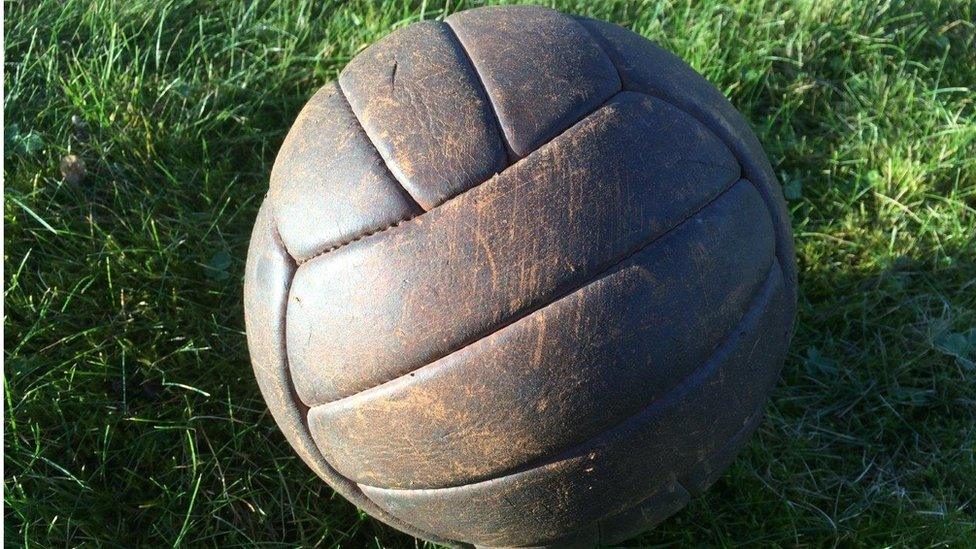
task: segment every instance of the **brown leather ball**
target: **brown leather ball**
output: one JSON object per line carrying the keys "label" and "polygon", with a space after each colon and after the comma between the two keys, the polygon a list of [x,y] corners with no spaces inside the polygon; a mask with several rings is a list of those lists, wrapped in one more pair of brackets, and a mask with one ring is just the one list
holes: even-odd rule
{"label": "brown leather ball", "polygon": [[492,547],[589,546],[627,538],[674,513],[718,478],[755,428],[785,356],[795,314],[796,269],[786,207],[765,154],[747,124],[719,92],[679,59],[636,34],[607,23],[525,6],[476,9],[399,29],[357,56],[303,108],[282,146],[251,239],[245,285],[247,333],[255,374],[270,410],[297,453],[333,488],[376,518],[415,536],[449,544]]}

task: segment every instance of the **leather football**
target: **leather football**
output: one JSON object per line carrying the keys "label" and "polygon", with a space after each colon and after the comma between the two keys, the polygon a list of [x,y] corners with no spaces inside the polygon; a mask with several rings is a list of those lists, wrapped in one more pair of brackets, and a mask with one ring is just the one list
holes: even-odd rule
{"label": "leather football", "polygon": [[399,29],[359,54],[303,107],[280,149],[252,235],[246,268],[245,299],[247,335],[255,376],[272,414],[298,455],[338,492],[372,516],[416,537],[450,545],[494,547],[586,547],[623,540],[666,518],[716,481],[756,427],[787,350],[795,315],[796,267],[787,209],[767,158],[751,129],[723,95],[678,58],[623,27],[536,7],[478,8]]}

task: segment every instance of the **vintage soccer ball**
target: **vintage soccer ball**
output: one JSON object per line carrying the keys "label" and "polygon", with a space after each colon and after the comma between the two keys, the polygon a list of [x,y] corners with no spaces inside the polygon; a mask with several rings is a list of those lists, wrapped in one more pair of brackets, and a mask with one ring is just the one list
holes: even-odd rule
{"label": "vintage soccer ball", "polygon": [[769,162],[746,122],[718,91],[674,55],[619,27],[534,6],[478,8],[399,29],[357,56],[303,108],[281,147],[253,233],[246,270],[245,297],[247,332],[253,367],[267,405],[296,452],[334,489],[378,519],[417,537],[453,545],[490,547],[589,546],[626,539],[672,514],[719,477],[757,425],[786,353],[795,315],[796,267],[787,211]]}

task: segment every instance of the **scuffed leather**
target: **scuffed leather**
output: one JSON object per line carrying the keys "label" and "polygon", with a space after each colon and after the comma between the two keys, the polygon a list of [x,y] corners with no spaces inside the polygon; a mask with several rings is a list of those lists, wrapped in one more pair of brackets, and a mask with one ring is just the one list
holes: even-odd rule
{"label": "scuffed leather", "polygon": [[450,198],[484,181],[507,166],[507,153],[497,122],[478,79],[459,43],[445,23],[426,21],[412,25],[381,40],[353,59],[340,74],[339,81],[364,129],[404,188],[425,209],[430,209]]}
{"label": "scuffed leather", "polygon": [[360,126],[337,84],[333,83],[324,87],[312,97],[302,110],[285,139],[272,170],[269,199],[281,238],[287,250],[299,262],[420,213],[421,209],[394,178]]}
{"label": "scuffed leather", "polygon": [[252,233],[245,271],[244,299],[245,321],[251,362],[260,390],[278,426],[301,459],[321,478],[340,494],[375,517],[392,526],[415,536],[442,543],[450,543],[437,535],[423,531],[389,514],[365,496],[359,486],[337,472],[324,459],[312,440],[307,425],[308,408],[296,395],[291,381],[284,342],[286,300],[295,268],[295,261],[286,251],[275,224],[270,202],[266,200],[260,209]]}
{"label": "scuffed leather", "polygon": [[739,168],[721,141],[685,113],[657,99],[626,91],[547,145],[488,182],[422,216],[304,263],[295,274],[288,314],[288,349],[297,392],[309,405],[327,402],[375,386],[441,357],[565,291],[578,286],[692,214],[738,179]]}
{"label": "scuffed leather", "polygon": [[[445,487],[479,481],[551,455],[591,438],[664,394],[701,365],[746,312],[757,289],[766,278],[775,255],[771,227],[762,199],[750,184],[742,180],[692,221],[686,222],[590,284],[452,354],[380,386],[312,409],[308,417],[312,432],[330,463],[352,480],[372,485],[407,488]],[[738,258],[695,252],[719,247],[738,247]],[[709,287],[712,292],[674,292],[675,278],[690,288]],[[497,414],[499,402],[519,403],[516,409]],[[392,448],[388,440],[399,436],[413,443]],[[471,372],[491,372],[476,377]]]}
{"label": "scuffed leather", "polygon": [[665,397],[654,401],[643,410],[590,441],[553,457],[534,467],[477,483],[448,488],[409,490],[363,486],[364,493],[383,508],[417,526],[449,537],[487,546],[520,546],[554,542],[570,532],[582,533],[599,520],[627,511],[657,490],[687,490],[681,482],[687,470],[711,465],[710,461],[724,457],[723,449],[747,426],[753,426],[753,417],[779,372],[771,366],[782,362],[785,352],[778,340],[768,335],[782,333],[782,327],[790,322],[787,297],[779,264],[774,265],[742,325],[718,348],[714,357]]}
{"label": "scuffed leather", "polygon": [[666,518],[718,479],[754,429],[786,353],[795,314],[796,268],[787,212],[770,165],[748,125],[722,95],[678,58],[619,27],[534,6],[475,9],[401,29],[367,49],[306,105],[282,146],[249,250],[245,292],[248,339],[256,376],[275,419],[302,458],[338,491],[371,514],[415,536],[444,543],[493,547],[587,547],[621,540]]}
{"label": "scuffed leather", "polygon": [[466,50],[488,93],[514,158],[522,158],[596,108],[621,88],[617,72],[609,58],[579,23],[563,14],[537,6],[504,6],[463,11],[445,19],[455,32]]}
{"label": "scuffed leather", "polygon": [[750,126],[717,89],[678,57],[648,40],[616,25],[587,18],[577,18],[603,47],[620,71],[624,88],[662,98],[695,117],[721,138],[735,155],[742,168],[744,176],[754,183],[766,202],[776,227],[777,253],[794,300],[797,280],[795,250],[785,200],[768,159]]}

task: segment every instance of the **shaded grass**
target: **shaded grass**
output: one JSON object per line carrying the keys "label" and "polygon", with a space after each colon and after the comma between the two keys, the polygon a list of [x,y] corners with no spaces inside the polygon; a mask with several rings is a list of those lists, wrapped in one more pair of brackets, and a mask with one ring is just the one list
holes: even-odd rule
{"label": "shaded grass", "polygon": [[[362,48],[394,28],[470,6],[466,3],[261,1],[248,3],[189,0],[41,0],[6,3],[5,158],[5,538],[10,545],[236,545],[411,546],[415,542],[371,520],[322,485],[293,454],[266,411],[250,372],[242,329],[241,276],[249,231],[283,133],[305,100]],[[976,6],[972,1],[741,1],[665,2],[555,2],[556,8],[620,22],[678,53],[720,87],[755,125],[789,197],[801,271],[799,323],[788,363],[759,433],[723,479],[701,499],[631,545],[976,545],[976,104]],[[67,153],[79,156],[88,168],[83,182],[65,182],[58,164]]]}

